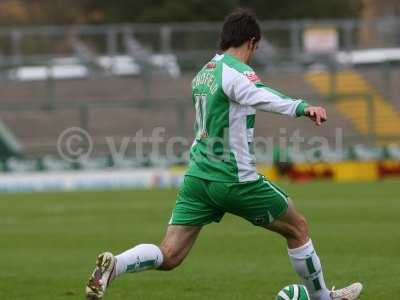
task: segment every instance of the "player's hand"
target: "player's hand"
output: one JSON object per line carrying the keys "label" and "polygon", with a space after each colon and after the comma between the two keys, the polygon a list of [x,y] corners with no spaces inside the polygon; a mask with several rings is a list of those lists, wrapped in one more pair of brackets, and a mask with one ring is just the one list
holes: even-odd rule
{"label": "player's hand", "polygon": [[327,115],[326,111],[323,107],[317,106],[308,106],[305,110],[305,115],[313,121],[314,121],[316,125],[320,126],[321,124],[327,120]]}

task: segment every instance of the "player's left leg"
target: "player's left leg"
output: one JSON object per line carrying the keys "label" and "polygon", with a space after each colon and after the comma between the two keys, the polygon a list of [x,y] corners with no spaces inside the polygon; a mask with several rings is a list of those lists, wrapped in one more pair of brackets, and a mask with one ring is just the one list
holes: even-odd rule
{"label": "player's left leg", "polygon": [[106,252],[99,255],[95,269],[92,274],[87,285],[86,290],[87,299],[101,300],[109,283],[118,276],[125,273],[134,273],[152,269],[163,270],[172,270],[180,264],[189,252],[196,240],[202,226],[214,222],[218,222],[223,217],[224,212],[213,206],[213,202],[209,199],[208,190],[209,182],[195,177],[185,176],[184,181],[179,191],[175,207],[165,237],[160,246],[149,244],[140,244],[114,257],[112,253]]}
{"label": "player's left leg", "polygon": [[179,266],[187,255],[194,244],[201,229],[200,226],[169,225],[165,236],[159,247],[151,244],[141,244],[116,256],[117,261],[116,266],[116,277],[124,273],[134,273],[152,269],[167,271],[171,270]]}
{"label": "player's left leg", "polygon": [[108,252],[100,254],[97,261],[95,269],[89,280],[86,289],[86,298],[92,300],[102,299],[105,291],[109,284],[117,277],[125,273],[135,273],[153,269],[162,270],[171,270],[180,265],[189,252],[196,240],[202,226],[193,226],[169,225],[164,239],[160,246],[152,244],[141,244],[127,250],[120,254],[115,256]]}
{"label": "player's left leg", "polygon": [[151,269],[166,270],[171,270],[180,265],[189,252],[196,240],[201,228],[200,226],[169,225],[165,237],[159,247],[151,244],[141,244],[116,256],[116,261],[115,276],[118,276],[124,273],[135,273]]}

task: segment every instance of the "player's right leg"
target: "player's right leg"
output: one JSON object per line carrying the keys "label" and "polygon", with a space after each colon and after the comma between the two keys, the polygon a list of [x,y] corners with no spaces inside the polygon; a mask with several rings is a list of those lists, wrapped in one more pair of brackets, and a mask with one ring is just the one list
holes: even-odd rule
{"label": "player's right leg", "polygon": [[285,192],[275,185],[261,176],[258,180],[251,182],[229,185],[230,191],[228,200],[220,199],[218,202],[222,204],[228,211],[240,216],[257,225],[278,233],[287,239],[288,251],[290,259],[297,274],[301,277],[309,292],[312,300],[352,300],[357,299],[362,288],[361,284],[352,285],[347,288],[336,291],[330,291],[326,288],[320,260],[309,236],[307,220],[297,211]]}
{"label": "player's right leg", "polygon": [[140,244],[120,254],[115,256],[108,252],[100,254],[97,260],[95,269],[90,278],[86,288],[86,295],[87,299],[95,300],[103,298],[106,289],[111,282],[117,277],[125,273],[135,273],[152,269],[163,270],[171,270],[178,266],[182,262],[189,252],[196,240],[201,228],[200,226],[169,225],[165,237],[160,246],[152,244]]}
{"label": "player's right leg", "polygon": [[286,238],[288,246],[288,253],[295,271],[301,277],[309,292],[312,300],[351,300],[358,299],[362,289],[362,285],[358,283],[353,284],[345,288],[335,291],[328,290],[325,283],[322,269],[321,262],[314,247],[309,235],[308,225],[306,220],[295,208],[292,202],[288,199],[288,209],[284,215],[265,227],[270,230],[278,233]]}

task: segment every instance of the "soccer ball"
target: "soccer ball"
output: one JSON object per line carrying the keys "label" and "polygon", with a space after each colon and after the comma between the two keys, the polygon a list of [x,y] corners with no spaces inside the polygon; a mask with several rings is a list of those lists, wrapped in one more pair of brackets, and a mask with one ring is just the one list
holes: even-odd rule
{"label": "soccer ball", "polygon": [[303,285],[292,284],[285,287],[281,290],[279,292],[276,298],[276,300],[310,300],[310,298],[307,290],[305,286]]}

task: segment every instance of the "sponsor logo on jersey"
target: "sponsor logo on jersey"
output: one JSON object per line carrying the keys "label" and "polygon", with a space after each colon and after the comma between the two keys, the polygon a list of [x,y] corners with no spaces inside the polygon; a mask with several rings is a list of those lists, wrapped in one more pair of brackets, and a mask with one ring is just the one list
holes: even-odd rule
{"label": "sponsor logo on jersey", "polygon": [[214,62],[209,62],[206,66],[207,69],[214,69],[216,67],[216,63]]}
{"label": "sponsor logo on jersey", "polygon": [[260,81],[259,77],[258,77],[254,71],[245,71],[244,74],[249,80],[255,83]]}

